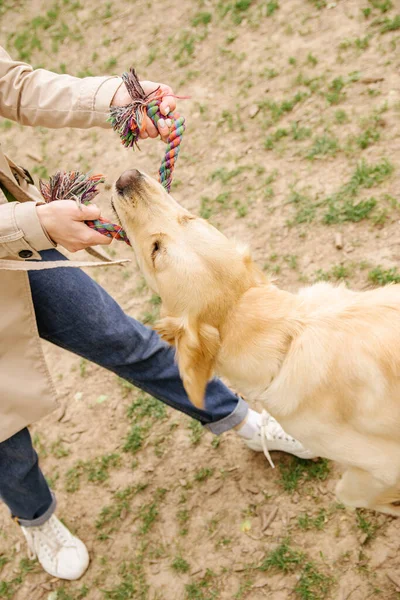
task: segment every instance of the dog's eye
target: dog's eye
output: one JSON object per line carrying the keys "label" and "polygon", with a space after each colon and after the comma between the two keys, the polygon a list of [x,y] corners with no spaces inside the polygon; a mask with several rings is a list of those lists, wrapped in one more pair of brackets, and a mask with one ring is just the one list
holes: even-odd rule
{"label": "dog's eye", "polygon": [[151,256],[154,262],[155,257],[157,253],[160,249],[160,243],[159,241],[155,241],[153,244],[152,249]]}

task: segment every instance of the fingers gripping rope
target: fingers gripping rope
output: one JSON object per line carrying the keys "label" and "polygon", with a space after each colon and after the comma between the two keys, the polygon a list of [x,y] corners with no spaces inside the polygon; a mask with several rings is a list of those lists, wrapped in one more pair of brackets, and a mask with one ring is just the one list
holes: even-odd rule
{"label": "fingers gripping rope", "polygon": [[[157,129],[159,119],[166,117],[160,112],[160,107],[163,97],[170,94],[163,93],[159,90],[150,95],[146,95],[133,69],[128,73],[123,73],[122,78],[132,99],[132,103],[123,107],[111,107],[109,120],[113,128],[120,136],[122,144],[126,147],[138,148],[138,142],[143,126],[143,119],[145,111]],[[69,172],[59,171],[46,182],[40,181],[40,190],[46,202],[64,199],[71,199],[76,200],[78,204],[88,204],[98,193],[97,184],[104,182],[104,176],[83,174],[78,171]],[[159,170],[159,181],[169,193],[172,181],[172,176],[179,153],[183,134],[185,130],[185,119],[176,112],[166,115],[172,122],[167,141],[166,151]],[[101,218],[93,221],[84,221],[88,226],[102,234],[130,244],[127,234],[121,226]]]}
{"label": "fingers gripping rope", "polygon": [[[160,106],[164,97],[170,94],[159,89],[146,96],[133,68],[129,73],[123,73],[122,78],[133,102],[123,107],[111,107],[109,120],[115,131],[119,134],[122,144],[127,147],[138,147],[138,141],[143,128],[143,123],[145,112],[152,121],[157,129],[159,119],[165,117],[160,110]],[[165,116],[173,122],[168,136],[166,150],[159,172],[159,181],[169,193],[172,180],[172,175],[179,152],[183,134],[185,130],[185,119],[175,112],[171,112]]]}
{"label": "fingers gripping rope", "polygon": [[[75,200],[79,206],[82,204],[89,205],[90,203],[99,192],[96,185],[105,181],[103,175],[95,175],[83,174],[78,171],[64,172],[66,171],[57,171],[55,175],[49,178],[49,182],[39,181],[40,190],[43,197],[47,203],[59,200]],[[101,218],[93,221],[84,221],[88,226],[102,234],[115,239],[125,241],[129,246],[130,243],[125,232],[121,226],[109,222],[105,219]]]}

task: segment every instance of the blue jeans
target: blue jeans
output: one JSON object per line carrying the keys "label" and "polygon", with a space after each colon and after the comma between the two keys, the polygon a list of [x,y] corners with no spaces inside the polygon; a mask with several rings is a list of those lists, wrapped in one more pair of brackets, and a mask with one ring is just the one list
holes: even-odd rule
{"label": "blue jeans", "polygon": [[[106,368],[174,408],[198,420],[214,433],[219,434],[232,428],[242,422],[248,411],[247,403],[230,392],[217,378],[208,384],[206,397],[206,411],[199,410],[191,404],[184,390],[174,358],[174,350],[162,341],[155,332],[127,315],[108,293],[81,270],[74,268],[65,268],[29,272],[31,291],[40,337]],[[0,444],[0,496],[10,509],[13,516],[24,526],[33,526],[43,524],[55,510],[55,500],[38,465],[38,457],[32,446],[30,435],[26,428]],[[41,252],[42,260],[67,260],[55,250]]]}

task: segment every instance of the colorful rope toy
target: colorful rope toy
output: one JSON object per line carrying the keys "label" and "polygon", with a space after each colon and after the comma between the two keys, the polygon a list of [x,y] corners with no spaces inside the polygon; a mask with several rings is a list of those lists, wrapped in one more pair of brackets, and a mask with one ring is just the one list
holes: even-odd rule
{"label": "colorful rope toy", "polygon": [[175,112],[171,112],[165,116],[160,112],[160,105],[164,96],[172,94],[162,93],[160,89],[146,96],[133,68],[128,72],[123,73],[122,78],[133,102],[125,107],[111,107],[109,120],[113,128],[119,135],[124,146],[133,148],[138,147],[138,141],[143,125],[143,119],[145,111],[156,127],[160,118],[170,118],[172,123],[167,141],[166,151],[159,170],[159,181],[169,193],[172,180],[172,175],[179,153],[183,134],[185,130],[185,119]]}
{"label": "colorful rope toy", "polygon": [[[77,171],[66,172],[64,171],[57,171],[55,175],[49,178],[49,182],[39,181],[40,190],[43,197],[47,203],[58,200],[75,200],[78,205],[82,204],[88,205],[98,193],[97,184],[105,182],[104,175],[96,175],[84,174]],[[130,243],[125,231],[120,225],[111,223],[101,218],[93,221],[84,221],[88,226],[102,234],[115,239],[125,241],[129,246]]]}

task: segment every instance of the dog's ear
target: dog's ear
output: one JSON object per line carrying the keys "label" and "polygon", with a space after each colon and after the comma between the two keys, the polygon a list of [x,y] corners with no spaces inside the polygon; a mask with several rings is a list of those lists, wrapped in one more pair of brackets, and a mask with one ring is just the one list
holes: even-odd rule
{"label": "dog's ear", "polygon": [[184,324],[181,319],[166,317],[157,323],[155,328],[164,340],[177,347],[177,358],[179,370],[185,389],[191,402],[198,408],[203,409],[206,384],[212,376],[216,356],[220,346],[220,337],[217,329],[207,324]]}

